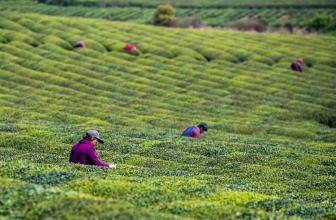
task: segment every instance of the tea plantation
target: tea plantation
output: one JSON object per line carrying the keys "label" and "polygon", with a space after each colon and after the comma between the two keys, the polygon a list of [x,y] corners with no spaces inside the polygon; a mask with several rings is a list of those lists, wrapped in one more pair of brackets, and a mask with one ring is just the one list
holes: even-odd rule
{"label": "tea plantation", "polygon": [[[138,24],[106,21],[101,19],[72,18],[9,12],[0,12],[0,158],[0,217],[12,219],[86,219],[312,219],[332,219],[336,217],[336,44],[336,37],[320,35],[288,35],[211,30],[169,29]],[[87,129],[97,129],[106,143],[97,147],[97,153],[103,161],[116,164],[117,170],[88,166],[68,164],[71,145],[79,140]],[[210,130],[199,140],[181,138],[180,134],[186,126],[207,121]],[[305,57],[304,73],[291,72],[289,65],[297,57]],[[122,47],[129,42],[134,43],[140,51],[136,55],[123,52]],[[84,39],[88,47],[74,50],[71,46],[79,39]]]}
{"label": "tea plantation", "polygon": [[[229,1],[224,5],[220,4],[219,1],[202,1],[194,0],[183,4],[182,1],[172,2],[177,6],[176,13],[179,24],[186,26],[200,22],[204,25],[220,27],[223,26],[229,27],[236,26],[242,23],[250,26],[256,23],[265,27],[265,29],[293,28],[297,27],[302,28],[310,27],[310,24],[314,18],[325,17],[330,19],[329,23],[316,24],[320,26],[318,31],[336,34],[336,2],[328,0],[319,2],[313,1],[289,1],[285,0],[276,2],[256,0],[244,1]],[[156,0],[150,1],[146,0],[130,1],[100,1],[96,0],[72,1],[74,4],[66,7],[60,7],[55,5],[39,4],[35,1],[31,0],[18,0],[14,1],[4,0],[0,2],[0,11],[5,12],[13,12],[37,13],[51,15],[84,17],[108,19],[114,21],[128,21],[138,23],[152,23],[155,7],[163,2]]]}

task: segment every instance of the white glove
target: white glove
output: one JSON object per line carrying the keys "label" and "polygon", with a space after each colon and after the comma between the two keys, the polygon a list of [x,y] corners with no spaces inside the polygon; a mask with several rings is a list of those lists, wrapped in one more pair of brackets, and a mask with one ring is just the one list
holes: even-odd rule
{"label": "white glove", "polygon": [[114,169],[116,169],[116,165],[112,164],[109,164],[109,168]]}

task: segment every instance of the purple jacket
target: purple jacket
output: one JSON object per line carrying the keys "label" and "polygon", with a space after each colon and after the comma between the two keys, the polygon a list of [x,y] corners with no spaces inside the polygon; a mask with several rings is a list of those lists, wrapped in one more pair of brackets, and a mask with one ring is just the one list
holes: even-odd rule
{"label": "purple jacket", "polygon": [[297,71],[302,72],[303,71],[300,63],[296,61],[297,62],[292,63],[291,67],[293,71]]}
{"label": "purple jacket", "polygon": [[96,153],[94,146],[90,141],[86,139],[81,139],[78,143],[73,145],[71,151],[69,162],[78,163],[86,165],[95,165],[104,167],[108,167],[110,165],[101,161],[100,161]]}

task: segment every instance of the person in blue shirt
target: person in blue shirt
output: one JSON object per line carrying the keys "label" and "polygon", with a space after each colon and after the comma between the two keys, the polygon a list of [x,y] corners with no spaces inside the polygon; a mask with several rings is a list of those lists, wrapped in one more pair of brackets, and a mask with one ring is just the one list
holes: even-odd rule
{"label": "person in blue shirt", "polygon": [[182,137],[189,137],[196,138],[200,138],[202,133],[206,131],[207,133],[208,129],[208,124],[206,123],[202,123],[196,126],[190,126],[184,129],[184,131],[182,133]]}

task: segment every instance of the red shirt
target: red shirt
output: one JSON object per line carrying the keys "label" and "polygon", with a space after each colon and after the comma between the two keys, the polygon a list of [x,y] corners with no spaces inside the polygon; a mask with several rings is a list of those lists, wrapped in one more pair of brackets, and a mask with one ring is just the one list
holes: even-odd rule
{"label": "red shirt", "polygon": [[124,50],[130,52],[135,52],[137,50],[136,46],[130,43],[128,45],[127,43],[124,47]]}

